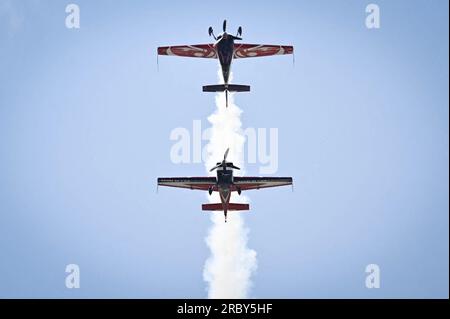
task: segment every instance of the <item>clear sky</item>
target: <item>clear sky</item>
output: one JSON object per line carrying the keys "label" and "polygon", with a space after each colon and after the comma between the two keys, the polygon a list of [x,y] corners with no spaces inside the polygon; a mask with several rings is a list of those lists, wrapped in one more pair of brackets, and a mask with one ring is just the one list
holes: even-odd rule
{"label": "clear sky", "polygon": [[[192,131],[193,120],[201,120],[204,129],[208,126],[207,117],[214,109],[214,94],[201,93],[201,85],[217,83],[217,62],[212,60],[160,57],[158,73],[155,51],[159,45],[209,43],[207,28],[211,25],[220,32],[222,20],[227,19],[230,32],[242,24],[245,43],[292,44],[295,48],[295,67],[288,56],[236,61],[233,66],[235,83],[252,85],[252,92],[236,95],[235,101],[243,110],[243,128],[278,128],[279,160],[276,176],[293,176],[296,191],[285,188],[248,192],[252,210],[244,216],[250,230],[249,247],[257,251],[258,267],[250,296],[257,298],[364,298],[427,297],[449,298],[449,100],[448,1],[372,1],[381,7],[381,29],[366,29],[365,8],[369,1],[190,1],[74,1],[81,9],[80,30],[65,28],[67,1],[0,1],[0,297],[181,297],[204,298],[207,294],[201,271],[209,253],[204,240],[211,222],[199,206],[207,201],[205,193],[163,188],[156,194],[156,177],[205,175],[203,163],[175,164],[170,160],[170,132],[180,126]],[[65,288],[65,266],[74,263],[80,265],[81,289]],[[374,263],[381,268],[381,288],[365,288],[365,266]],[[246,165],[247,175],[259,175],[259,163]]]}

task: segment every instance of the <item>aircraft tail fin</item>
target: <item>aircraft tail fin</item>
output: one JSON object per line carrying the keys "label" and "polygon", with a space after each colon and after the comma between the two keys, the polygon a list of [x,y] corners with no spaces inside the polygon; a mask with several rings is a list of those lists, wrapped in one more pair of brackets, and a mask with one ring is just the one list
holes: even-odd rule
{"label": "aircraft tail fin", "polygon": [[[228,206],[228,211],[242,211],[249,210],[249,204],[231,203],[229,203]],[[218,203],[214,204],[203,204],[202,206],[202,210],[205,211],[223,211],[223,206],[221,203]]]}

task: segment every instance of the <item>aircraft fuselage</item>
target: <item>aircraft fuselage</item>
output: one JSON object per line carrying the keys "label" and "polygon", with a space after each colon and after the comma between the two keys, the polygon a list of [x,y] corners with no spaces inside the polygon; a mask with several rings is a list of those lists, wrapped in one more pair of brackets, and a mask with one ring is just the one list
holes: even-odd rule
{"label": "aircraft fuselage", "polygon": [[219,61],[221,66],[224,83],[228,85],[231,64],[232,62],[234,51],[234,36],[224,33],[220,39],[215,45],[217,50]]}
{"label": "aircraft fuselage", "polygon": [[219,168],[217,171],[217,186],[220,197],[224,212],[225,217],[225,221],[227,217],[228,205],[230,201],[232,189],[233,181],[233,170],[229,169],[228,170],[224,168]]}

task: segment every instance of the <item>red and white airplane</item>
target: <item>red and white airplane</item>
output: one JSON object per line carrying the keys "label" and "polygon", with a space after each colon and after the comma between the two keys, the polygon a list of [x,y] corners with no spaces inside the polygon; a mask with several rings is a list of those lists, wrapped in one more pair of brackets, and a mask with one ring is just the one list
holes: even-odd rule
{"label": "red and white airplane", "polygon": [[186,45],[158,47],[157,51],[158,55],[189,57],[219,59],[225,84],[203,86],[203,92],[226,92],[226,104],[228,107],[228,92],[246,92],[250,91],[250,86],[246,85],[228,84],[232,60],[236,59],[277,55],[293,54],[293,46],[279,45],[251,44],[240,44],[233,42],[236,40],[242,40],[242,28],[239,26],[236,37],[226,32],[226,19],[223,23],[223,33],[217,37],[214,35],[212,27],[209,27],[209,34],[217,41],[212,44],[204,44]]}
{"label": "red and white airplane", "polygon": [[241,169],[238,167],[234,166],[232,162],[227,162],[226,160],[229,150],[227,148],[222,162],[218,162],[210,171],[217,170],[217,177],[186,177],[158,178],[158,186],[163,186],[183,188],[194,190],[199,190],[208,191],[210,195],[214,192],[219,192],[221,203],[203,204],[202,211],[224,211],[225,223],[227,220],[227,215],[228,211],[240,211],[249,210],[249,204],[235,203],[230,203],[231,194],[234,190],[240,195],[241,191],[264,188],[292,185],[293,181],[292,177],[233,177],[233,169]]}

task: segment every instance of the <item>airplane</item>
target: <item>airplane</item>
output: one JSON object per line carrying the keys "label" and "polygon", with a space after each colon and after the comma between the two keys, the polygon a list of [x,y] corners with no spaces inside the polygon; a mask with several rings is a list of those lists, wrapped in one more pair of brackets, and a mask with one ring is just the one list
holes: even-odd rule
{"label": "airplane", "polygon": [[249,44],[239,44],[234,42],[237,40],[242,40],[242,27],[238,28],[236,36],[226,33],[226,20],[223,21],[223,33],[215,37],[212,26],[208,30],[209,36],[212,36],[216,42],[212,44],[202,44],[190,45],[168,46],[158,47],[157,54],[160,55],[190,57],[219,59],[223,76],[224,84],[212,85],[203,86],[203,92],[225,92],[226,98],[226,106],[228,106],[228,92],[249,92],[251,87],[247,85],[229,84],[230,67],[233,59],[269,56],[276,55],[293,54],[293,46],[279,45]]}
{"label": "airplane", "polygon": [[242,191],[264,188],[293,185],[293,181],[292,177],[247,177],[233,176],[233,169],[239,170],[240,168],[236,166],[231,162],[226,161],[229,152],[228,148],[225,153],[222,161],[217,163],[210,171],[217,170],[217,177],[162,177],[157,180],[158,186],[162,186],[184,188],[194,190],[199,190],[208,191],[210,196],[213,192],[219,192],[221,203],[206,204],[202,204],[202,211],[224,211],[225,222],[227,222],[227,215],[228,211],[244,211],[249,210],[249,204],[235,203],[230,203],[231,193],[235,191],[240,195]]}

